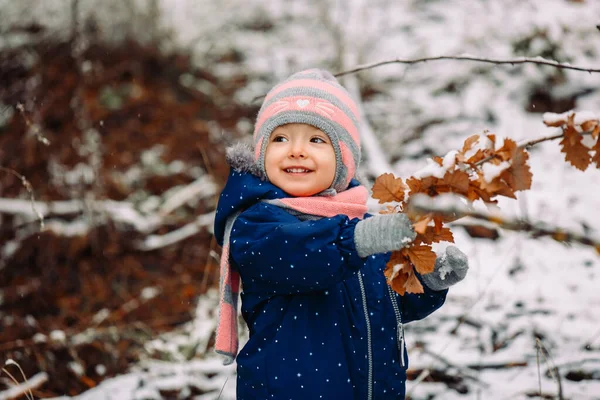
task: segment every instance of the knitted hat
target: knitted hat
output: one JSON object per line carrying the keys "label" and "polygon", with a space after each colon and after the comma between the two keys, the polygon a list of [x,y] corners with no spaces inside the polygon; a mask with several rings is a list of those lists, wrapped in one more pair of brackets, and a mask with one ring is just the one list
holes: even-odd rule
{"label": "knitted hat", "polygon": [[325,133],[330,139],[334,149],[336,158],[336,168],[334,181],[331,187],[338,192],[345,190],[356,172],[360,161],[359,111],[356,104],[345,89],[341,86],[333,75],[327,71],[316,69],[310,69],[296,73],[270,90],[265,99],[258,114],[254,132],[254,155],[257,166],[265,178],[266,176],[264,158],[270,135],[279,126],[291,123],[303,123],[316,127]]}

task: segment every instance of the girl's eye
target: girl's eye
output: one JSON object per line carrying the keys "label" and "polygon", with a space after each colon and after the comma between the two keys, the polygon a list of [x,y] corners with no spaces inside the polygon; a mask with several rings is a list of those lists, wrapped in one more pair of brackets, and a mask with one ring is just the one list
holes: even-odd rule
{"label": "girl's eye", "polygon": [[288,140],[285,137],[281,136],[276,136],[273,140],[273,142],[284,142]]}
{"label": "girl's eye", "polygon": [[316,143],[325,143],[327,142],[323,139],[319,137],[313,137],[312,139],[311,137],[311,142]]}

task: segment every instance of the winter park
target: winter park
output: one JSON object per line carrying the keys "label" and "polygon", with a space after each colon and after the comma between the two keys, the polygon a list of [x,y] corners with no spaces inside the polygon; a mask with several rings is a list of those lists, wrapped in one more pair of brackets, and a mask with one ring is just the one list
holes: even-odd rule
{"label": "winter park", "polygon": [[597,0],[258,0],[0,1],[0,399],[143,400],[326,399],[497,400],[600,400],[600,11]]}

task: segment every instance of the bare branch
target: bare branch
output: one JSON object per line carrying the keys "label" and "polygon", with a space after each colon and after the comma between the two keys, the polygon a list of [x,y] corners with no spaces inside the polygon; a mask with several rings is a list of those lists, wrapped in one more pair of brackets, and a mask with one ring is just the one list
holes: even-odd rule
{"label": "bare branch", "polygon": [[409,213],[433,213],[453,218],[457,218],[470,217],[491,222],[504,229],[523,232],[528,232],[533,238],[544,237],[550,237],[557,241],[565,243],[578,243],[592,247],[600,254],[600,241],[581,234],[566,231],[560,228],[543,226],[542,223],[532,223],[526,220],[514,219],[509,219],[499,215],[475,210],[464,203],[464,198],[451,194],[445,194],[433,198],[423,194],[414,194],[409,200],[406,211]]}
{"label": "bare branch", "polygon": [[176,230],[163,235],[151,235],[147,237],[142,241],[138,242],[136,246],[139,250],[147,251],[159,249],[186,239],[196,234],[207,227],[209,227],[214,221],[215,212],[211,212],[200,216],[194,221]]}
{"label": "bare branch", "polygon": [[[540,143],[553,140],[560,139],[564,137],[564,132],[559,134],[553,135],[531,140],[518,145],[518,148],[528,149]],[[473,165],[477,166],[481,165],[493,159],[495,156],[488,156]],[[579,133],[582,135],[591,135],[592,133],[590,130],[589,132],[585,132]]]}
{"label": "bare branch", "polygon": [[531,63],[529,64],[546,65],[562,69],[566,69],[594,73],[600,72],[600,69],[594,68],[586,68],[557,62],[539,57],[533,58],[522,57],[513,59],[497,59],[478,57],[467,55],[462,56],[443,56],[429,57],[414,59],[403,59],[399,58],[366,64],[360,65],[348,70],[333,74],[337,77],[379,67],[385,65],[398,63],[399,64],[409,64],[409,65],[431,61],[446,60],[473,61],[500,65],[505,64],[513,65]]}
{"label": "bare branch", "polygon": [[9,400],[16,399],[24,395],[28,394],[33,390],[38,388],[46,382],[48,381],[48,376],[45,372],[41,372],[31,377],[27,382],[17,385],[6,390],[0,393],[0,400]]}
{"label": "bare branch", "polygon": [[3,167],[0,166],[0,171],[3,171],[13,175],[20,179],[22,184],[28,192],[30,196],[31,211],[36,215],[40,222],[40,230],[44,230],[44,218],[42,214],[36,207],[36,203],[32,185],[30,183],[25,177],[12,169]]}

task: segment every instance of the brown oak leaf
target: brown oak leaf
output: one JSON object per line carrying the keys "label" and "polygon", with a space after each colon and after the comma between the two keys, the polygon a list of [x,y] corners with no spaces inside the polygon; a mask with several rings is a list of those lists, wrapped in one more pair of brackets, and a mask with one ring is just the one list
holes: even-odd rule
{"label": "brown oak leaf", "polygon": [[495,152],[501,159],[502,161],[506,161],[511,159],[514,157],[516,150],[517,152],[518,147],[515,141],[511,139],[507,138],[504,138],[504,142],[502,147]]}
{"label": "brown oak leaf", "polygon": [[533,174],[531,172],[530,167],[527,163],[529,155],[525,149],[521,148],[516,148],[512,155],[510,168],[502,172],[501,177],[513,191],[528,190],[531,188]]}
{"label": "brown oak leaf", "polygon": [[596,126],[592,132],[592,136],[594,139],[598,139],[600,136],[600,124],[597,126]]}
{"label": "brown oak leaf", "polygon": [[572,125],[568,125],[564,130],[564,136],[560,143],[562,150],[565,154],[565,160],[567,161],[576,168],[582,171],[585,171],[591,162],[591,157],[588,148],[582,144],[582,136]]}
{"label": "brown oak leaf", "polygon": [[463,147],[461,151],[462,154],[466,153],[472,148],[473,144],[477,142],[479,139],[479,135],[473,135],[469,137],[464,141]]}
{"label": "brown oak leaf", "polygon": [[413,270],[411,272],[406,280],[405,287],[405,292],[410,293],[418,294],[419,293],[423,293],[424,291],[422,284],[421,284]]}
{"label": "brown oak leaf", "polygon": [[[392,288],[395,291],[401,295],[405,295],[405,285],[410,273],[412,270],[412,266],[406,256],[400,254],[400,252],[393,252],[396,253],[396,258],[392,257],[385,267],[384,274],[387,279],[388,283]],[[398,270],[394,276],[394,270]]]}
{"label": "brown oak leaf", "polygon": [[406,182],[410,189],[409,195],[412,195],[416,193],[424,193],[434,197],[437,193],[438,195],[437,187],[439,179],[434,177],[430,177],[420,178],[422,179],[412,177],[407,179]]}
{"label": "brown oak leaf", "polygon": [[419,273],[424,274],[430,273],[434,270],[436,258],[436,254],[432,250],[431,246],[427,245],[413,245],[404,249],[409,258],[411,262]]}
{"label": "brown oak leaf", "polygon": [[450,228],[444,227],[441,228],[440,232],[436,232],[435,227],[428,226],[425,232],[422,234],[420,236],[422,242],[428,244],[436,243],[444,241],[453,243],[454,241],[453,235]]}
{"label": "brown oak leaf", "polygon": [[427,215],[422,219],[418,221],[414,224],[413,225],[414,230],[419,234],[422,234],[426,232],[427,226],[432,219],[432,215]]}
{"label": "brown oak leaf", "polygon": [[597,120],[588,120],[581,123],[581,125],[582,131],[587,132],[594,130],[599,124],[599,121]]}
{"label": "brown oak leaf", "polygon": [[401,178],[396,178],[392,173],[384,173],[377,178],[372,189],[372,197],[379,200],[380,205],[381,204],[392,201],[400,202],[404,200],[404,192],[407,187],[403,183]]}
{"label": "brown oak leaf", "polygon": [[447,171],[443,178],[443,182],[450,187],[450,192],[466,195],[469,187],[469,175],[463,171],[458,170],[454,171]]}
{"label": "brown oak leaf", "polygon": [[592,156],[592,161],[595,163],[597,168],[600,168],[600,140],[597,140],[597,141],[592,149],[595,153],[593,157]]}

